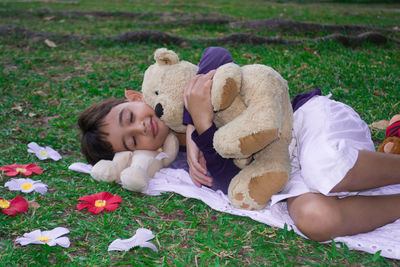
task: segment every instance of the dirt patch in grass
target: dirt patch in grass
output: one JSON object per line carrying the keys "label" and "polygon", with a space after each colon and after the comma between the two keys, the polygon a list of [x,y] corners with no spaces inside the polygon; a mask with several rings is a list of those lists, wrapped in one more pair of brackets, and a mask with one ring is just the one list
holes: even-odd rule
{"label": "dirt patch in grass", "polygon": [[309,42],[322,42],[334,40],[346,46],[356,46],[366,42],[373,43],[379,45],[386,44],[389,40],[400,45],[400,40],[389,38],[378,32],[367,32],[359,34],[355,36],[350,36],[338,33],[328,35],[324,37],[295,39],[286,39],[278,37],[266,37],[245,33],[235,33],[219,38],[200,38],[194,39],[181,37],[164,33],[159,31],[149,30],[144,30],[132,31],[106,37],[87,36],[83,35],[57,34],[53,33],[31,31],[15,25],[8,25],[0,28],[0,36],[16,35],[25,38],[34,38],[34,37],[70,40],[105,40],[126,43],[138,43],[147,42],[175,44],[185,46],[191,43],[199,43],[223,45],[228,44],[250,44],[254,45],[273,44],[297,44]]}

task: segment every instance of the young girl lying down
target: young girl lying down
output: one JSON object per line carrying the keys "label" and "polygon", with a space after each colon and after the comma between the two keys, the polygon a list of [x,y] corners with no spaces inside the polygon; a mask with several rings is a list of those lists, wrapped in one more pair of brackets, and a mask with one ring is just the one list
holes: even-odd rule
{"label": "young girl lying down", "polygon": [[[314,90],[308,93],[294,97],[292,104],[294,112],[293,141],[291,145],[291,164],[292,170],[289,182],[281,192],[272,196],[271,205],[279,201],[287,201],[289,213],[296,225],[306,236],[316,241],[324,241],[339,236],[352,235],[373,230],[400,218],[400,194],[379,196],[357,196],[354,192],[400,183],[400,155],[375,152],[368,127],[355,111],[345,104],[330,99],[326,96],[321,96],[320,90]],[[88,108],[80,115],[78,123],[82,131],[82,151],[90,164],[94,164],[101,159],[112,159],[116,152],[140,149],[156,150],[162,145],[170,130],[155,114],[154,110],[143,102],[139,95],[136,102],[128,102],[124,99],[107,99]],[[186,88],[184,93],[185,107],[184,123],[188,124],[186,139],[188,164],[190,177],[197,186],[203,185],[226,192],[230,181],[240,170],[231,160],[220,157],[212,147],[213,136],[216,130],[213,120],[214,115],[210,99],[213,71],[219,66],[232,61],[230,53],[223,48],[213,47],[205,50],[199,65],[199,71]]]}

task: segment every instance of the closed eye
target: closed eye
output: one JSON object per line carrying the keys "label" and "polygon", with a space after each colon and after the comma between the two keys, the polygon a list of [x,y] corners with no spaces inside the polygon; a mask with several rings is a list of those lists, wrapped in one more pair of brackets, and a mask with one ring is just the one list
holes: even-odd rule
{"label": "closed eye", "polygon": [[137,142],[136,144],[136,140],[134,136],[132,136],[133,142],[133,144],[136,148]]}

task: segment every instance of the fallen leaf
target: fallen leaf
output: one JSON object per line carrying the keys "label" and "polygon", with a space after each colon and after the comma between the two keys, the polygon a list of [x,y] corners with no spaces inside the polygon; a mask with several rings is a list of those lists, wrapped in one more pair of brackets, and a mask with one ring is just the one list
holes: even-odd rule
{"label": "fallen leaf", "polygon": [[30,208],[37,209],[40,207],[40,206],[41,205],[34,200],[30,200],[32,201],[28,201],[28,204]]}
{"label": "fallen leaf", "polygon": [[23,109],[22,108],[19,104],[14,103],[14,107],[10,108],[13,110],[18,110],[16,111],[22,112]]}
{"label": "fallen leaf", "polygon": [[89,43],[88,42],[86,39],[82,39],[80,42],[80,43],[85,44]]}
{"label": "fallen leaf", "polygon": [[37,116],[37,114],[31,112],[27,114],[29,115],[28,116],[32,118],[33,117]]}
{"label": "fallen leaf", "polygon": [[250,59],[261,59],[261,57],[257,55],[247,54],[249,53],[244,53],[243,56]]}
{"label": "fallen leaf", "polygon": [[46,44],[46,45],[52,48],[54,48],[58,46],[53,42],[47,39],[43,42]]}
{"label": "fallen leaf", "polygon": [[56,115],[54,116],[44,117],[42,118],[42,122],[43,122],[47,123],[49,120],[56,119],[60,117],[60,115]]}
{"label": "fallen leaf", "polygon": [[18,131],[23,132],[23,128],[22,130],[21,128],[17,126],[18,127],[11,129],[14,131]]}
{"label": "fallen leaf", "polygon": [[47,21],[53,20],[52,19],[56,16],[49,16],[42,18]]}
{"label": "fallen leaf", "polygon": [[382,96],[387,95],[382,91],[375,91],[374,90],[373,95],[378,96]]}
{"label": "fallen leaf", "polygon": [[49,102],[49,105],[53,106],[56,105],[60,104],[60,101],[58,100],[53,100]]}
{"label": "fallen leaf", "polygon": [[185,47],[191,47],[191,46],[188,42],[184,41],[180,43],[180,46]]}
{"label": "fallen leaf", "polygon": [[384,130],[389,126],[389,121],[385,120],[379,120],[381,121],[374,122],[370,124],[370,127],[375,129]]}
{"label": "fallen leaf", "polygon": [[46,97],[47,95],[47,94],[40,90],[33,93],[36,95],[38,95],[42,97]]}

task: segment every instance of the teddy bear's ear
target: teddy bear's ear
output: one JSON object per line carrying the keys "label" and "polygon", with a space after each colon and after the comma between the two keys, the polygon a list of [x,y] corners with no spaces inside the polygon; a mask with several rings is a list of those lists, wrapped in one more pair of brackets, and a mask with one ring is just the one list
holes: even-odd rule
{"label": "teddy bear's ear", "polygon": [[154,56],[155,61],[160,65],[168,65],[177,64],[179,61],[178,55],[173,51],[165,48],[160,48],[156,50]]}

